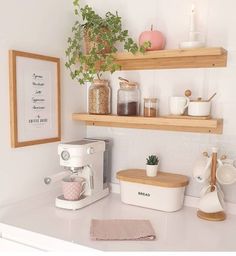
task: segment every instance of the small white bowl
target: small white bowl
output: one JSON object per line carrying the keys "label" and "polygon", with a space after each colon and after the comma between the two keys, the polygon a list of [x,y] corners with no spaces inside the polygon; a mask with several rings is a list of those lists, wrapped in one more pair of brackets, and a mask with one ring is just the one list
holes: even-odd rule
{"label": "small white bowl", "polygon": [[205,117],[210,116],[211,112],[211,102],[205,101],[190,101],[188,108],[188,115],[190,116],[194,116]]}

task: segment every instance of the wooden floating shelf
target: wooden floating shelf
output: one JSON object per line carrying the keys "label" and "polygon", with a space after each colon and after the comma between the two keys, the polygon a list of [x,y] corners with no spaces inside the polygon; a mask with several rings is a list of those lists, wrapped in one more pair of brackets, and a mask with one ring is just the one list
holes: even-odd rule
{"label": "wooden floating shelf", "polygon": [[93,115],[85,113],[75,113],[71,115],[74,121],[84,121],[87,125],[94,126],[118,127],[123,128],[147,129],[160,130],[176,131],[189,132],[207,133],[218,134],[222,134],[223,130],[223,119],[208,119],[204,120],[198,119],[193,119],[185,118],[187,119],[182,119],[163,117],[156,117],[154,118],[138,116],[128,116],[106,115]]}
{"label": "wooden floating shelf", "polygon": [[115,54],[114,56],[116,60],[115,62],[121,66],[121,70],[134,70],[157,69],[166,69],[189,68],[207,68],[222,67],[226,67],[227,63],[227,52],[224,48],[220,47],[214,47],[210,48],[184,49],[165,50],[155,51],[148,51],[143,54],[139,53],[134,55],[132,53],[124,52],[120,52]]}

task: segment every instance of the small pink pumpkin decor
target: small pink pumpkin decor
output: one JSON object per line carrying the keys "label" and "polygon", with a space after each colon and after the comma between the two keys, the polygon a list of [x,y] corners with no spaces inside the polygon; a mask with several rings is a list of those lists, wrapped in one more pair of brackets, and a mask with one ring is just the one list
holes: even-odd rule
{"label": "small pink pumpkin decor", "polygon": [[165,45],[165,38],[161,32],[157,30],[153,30],[153,24],[150,31],[145,31],[140,34],[139,39],[139,43],[140,47],[144,42],[150,41],[151,45],[152,46],[146,49],[149,51],[161,50],[164,49]]}

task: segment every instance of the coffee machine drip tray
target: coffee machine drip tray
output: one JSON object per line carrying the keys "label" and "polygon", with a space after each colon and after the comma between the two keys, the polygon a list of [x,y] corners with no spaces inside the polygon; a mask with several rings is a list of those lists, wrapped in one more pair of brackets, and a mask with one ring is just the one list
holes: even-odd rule
{"label": "coffee machine drip tray", "polygon": [[56,207],[71,210],[77,210],[86,206],[100,199],[101,199],[109,194],[109,187],[105,188],[101,191],[91,196],[86,196],[84,195],[80,198],[82,199],[72,201],[64,198],[63,195],[61,195],[56,198],[55,203]]}

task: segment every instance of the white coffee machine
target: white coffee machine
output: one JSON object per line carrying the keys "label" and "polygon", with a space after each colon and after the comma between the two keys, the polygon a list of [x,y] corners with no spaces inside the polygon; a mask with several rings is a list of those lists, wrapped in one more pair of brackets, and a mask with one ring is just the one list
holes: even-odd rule
{"label": "white coffee machine", "polygon": [[104,160],[104,155],[106,144],[104,140],[95,140],[83,139],[83,140],[72,142],[66,143],[62,143],[58,145],[58,152],[60,159],[60,165],[65,167],[66,171],[57,174],[52,177],[46,177],[44,180],[46,184],[50,184],[54,180],[62,179],[64,177],[70,175],[82,177],[86,179],[85,191],[79,200],[72,201],[64,199],[63,195],[58,196],[55,203],[57,207],[74,210],[79,209],[88,205],[108,195],[109,191],[108,185],[104,176],[105,171]]}

